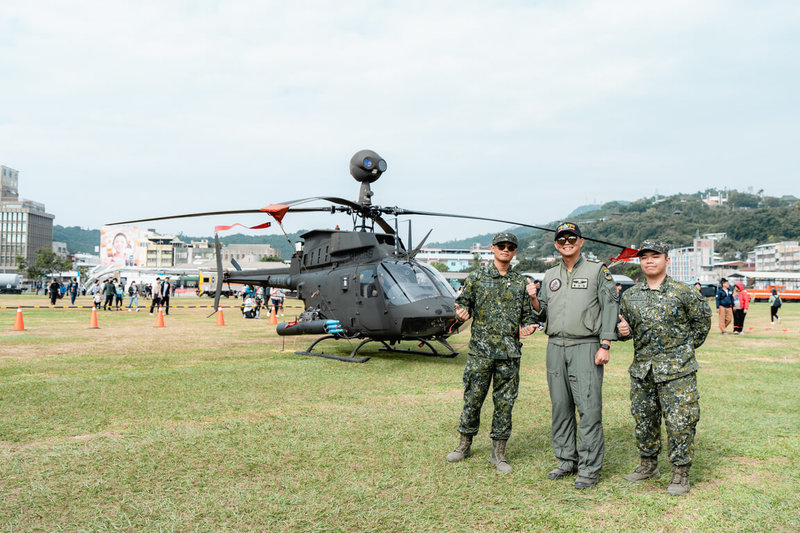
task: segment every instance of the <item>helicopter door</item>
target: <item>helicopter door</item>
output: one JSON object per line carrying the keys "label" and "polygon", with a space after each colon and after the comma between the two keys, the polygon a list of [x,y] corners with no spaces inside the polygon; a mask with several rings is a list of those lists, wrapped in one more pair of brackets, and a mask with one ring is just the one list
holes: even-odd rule
{"label": "helicopter door", "polygon": [[358,270],[358,294],[356,299],[357,305],[356,313],[357,319],[365,329],[373,331],[383,329],[383,318],[384,304],[382,296],[378,287],[378,282],[375,269],[372,268]]}

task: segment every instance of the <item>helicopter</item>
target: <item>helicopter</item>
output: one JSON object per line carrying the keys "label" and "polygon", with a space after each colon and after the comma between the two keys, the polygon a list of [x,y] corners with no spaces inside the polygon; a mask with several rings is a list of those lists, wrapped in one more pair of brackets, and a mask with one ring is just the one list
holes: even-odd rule
{"label": "helicopter", "polygon": [[[418,354],[441,357],[455,357],[459,353],[446,341],[460,326],[455,314],[455,291],[437,270],[414,259],[430,235],[431,231],[412,250],[407,246],[398,235],[398,216],[411,215],[462,218],[504,223],[547,231],[553,229],[504,220],[474,216],[432,212],[373,205],[371,185],[387,170],[387,162],[372,150],[360,150],[350,159],[350,175],[361,184],[358,202],[331,196],[310,197],[271,205],[263,208],[196,213],[117,222],[111,225],[224,214],[267,213],[280,224],[287,213],[329,212],[349,214],[352,218],[354,230],[315,229],[301,235],[303,242],[297,244],[288,267],[280,269],[243,269],[232,259],[233,270],[222,268],[219,236],[215,234],[216,259],[218,273],[214,309],[218,310],[222,286],[228,282],[295,290],[305,309],[294,321],[277,324],[278,335],[321,335],[306,350],[295,353],[352,362],[366,362],[370,356],[356,357],[357,353],[369,343],[380,343],[379,351]],[[314,350],[318,344],[329,339],[360,340],[348,357]],[[401,341],[417,341],[419,350],[400,348]],[[586,239],[624,249],[630,255],[630,248],[594,239]],[[329,206],[304,206],[311,201],[325,201]],[[383,216],[394,216],[394,228]]]}

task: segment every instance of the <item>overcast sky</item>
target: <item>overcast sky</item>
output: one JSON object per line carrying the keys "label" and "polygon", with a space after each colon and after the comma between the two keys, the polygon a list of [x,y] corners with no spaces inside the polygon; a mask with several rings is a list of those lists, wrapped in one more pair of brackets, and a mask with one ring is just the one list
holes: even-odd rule
{"label": "overcast sky", "polygon": [[[197,211],[252,208],[312,195],[334,195],[356,200],[359,186],[348,174],[349,158],[360,148],[374,149],[388,161],[388,171],[373,186],[375,204],[503,218],[538,224],[559,219],[580,205],[721,187],[799,195],[800,2],[792,1],[577,1],[277,2],[261,0],[58,1],[4,0],[0,4],[0,164],[20,170],[20,196],[44,203],[57,224],[95,228],[112,221]],[[435,228],[431,240],[444,240],[504,229],[501,225],[424,218],[413,223],[416,236]],[[210,235],[215,224],[261,223],[259,216],[226,217],[141,225],[167,232]],[[351,224],[346,216],[314,218],[297,215],[285,218],[286,231]]]}

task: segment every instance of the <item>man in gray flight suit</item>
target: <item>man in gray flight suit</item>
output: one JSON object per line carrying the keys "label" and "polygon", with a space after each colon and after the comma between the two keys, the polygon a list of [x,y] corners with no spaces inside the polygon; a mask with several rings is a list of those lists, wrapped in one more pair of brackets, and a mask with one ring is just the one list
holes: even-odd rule
{"label": "man in gray flight suit", "polygon": [[[561,263],[547,271],[539,293],[531,282],[527,287],[530,301],[540,320],[546,320],[546,333],[549,337],[546,355],[547,377],[552,406],[552,444],[559,465],[546,476],[553,481],[578,473],[574,487],[579,490],[593,487],[597,484],[604,457],[604,438],[602,422],[602,397],[603,365],[609,361],[610,342],[615,339],[619,305],[619,295],[610,272],[602,263],[582,257],[581,248],[584,242],[579,227],[572,222],[564,222],[557,227],[554,244],[562,259]],[[575,414],[576,407],[581,419],[578,426]]]}

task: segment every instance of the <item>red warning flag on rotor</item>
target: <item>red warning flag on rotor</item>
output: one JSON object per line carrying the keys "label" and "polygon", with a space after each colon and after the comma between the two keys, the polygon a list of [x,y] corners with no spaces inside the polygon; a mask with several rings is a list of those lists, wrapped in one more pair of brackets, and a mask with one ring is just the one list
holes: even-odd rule
{"label": "red warning flag on rotor", "polygon": [[624,261],[626,262],[633,258],[637,256],[639,250],[634,248],[626,247],[622,251],[618,256],[610,259],[610,262]]}
{"label": "red warning flag on rotor", "polygon": [[265,223],[250,227],[239,223],[235,223],[231,225],[223,225],[215,226],[214,232],[226,231],[236,226],[240,226],[249,229],[263,229],[271,227],[271,222],[267,222]]}
{"label": "red warning flag on rotor", "polygon": [[272,204],[259,210],[267,213],[280,223],[291,206],[280,204]]}

